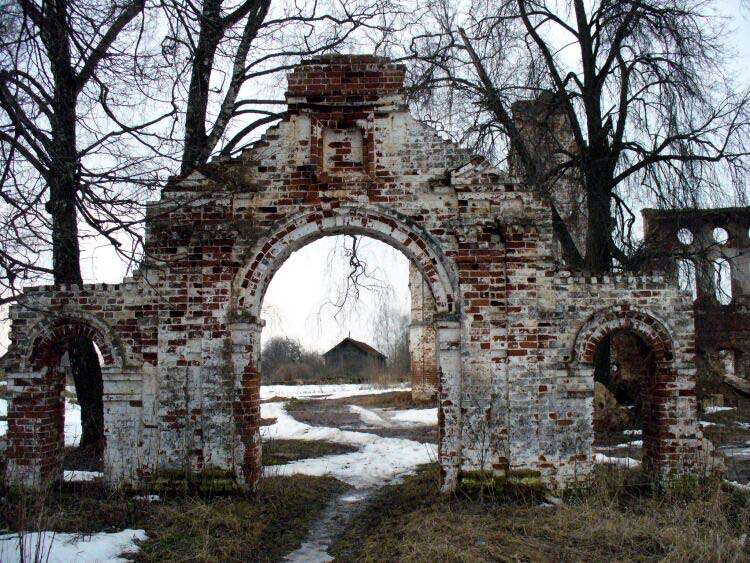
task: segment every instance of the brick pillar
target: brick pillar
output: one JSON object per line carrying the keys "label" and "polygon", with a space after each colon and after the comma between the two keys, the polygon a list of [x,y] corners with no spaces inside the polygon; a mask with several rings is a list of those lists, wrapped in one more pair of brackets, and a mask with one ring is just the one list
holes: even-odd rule
{"label": "brick pillar", "polygon": [[63,378],[58,369],[50,366],[33,372],[8,374],[8,391],[9,397],[7,447],[6,483],[37,488],[45,484],[62,478],[62,459],[64,440],[64,402],[62,396]]}
{"label": "brick pillar", "polygon": [[416,267],[410,263],[409,270],[409,284],[411,296],[411,320],[409,332],[410,366],[411,372],[412,394],[414,400],[425,401],[434,399],[437,395],[439,374],[437,356],[437,331],[435,323],[436,303],[429,287]]}
{"label": "brick pillar", "polygon": [[232,458],[237,460],[237,478],[247,489],[253,489],[261,475],[262,468],[261,459],[261,441],[259,429],[260,419],[260,375],[259,368],[261,331],[264,323],[260,322],[236,322],[231,325],[231,362],[235,377],[234,382],[235,401],[233,411],[234,424],[232,441],[234,450]]}
{"label": "brick pillar", "polygon": [[450,492],[456,490],[461,463],[461,399],[462,387],[461,364],[461,321],[451,318],[436,318],[438,356],[440,367],[439,402],[438,419],[440,439],[439,444],[439,460],[441,467],[441,491]]}

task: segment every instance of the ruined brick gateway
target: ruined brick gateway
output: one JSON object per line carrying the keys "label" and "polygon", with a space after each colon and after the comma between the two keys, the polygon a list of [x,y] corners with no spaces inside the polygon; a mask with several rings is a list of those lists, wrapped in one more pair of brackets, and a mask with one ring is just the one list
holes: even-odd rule
{"label": "ruined brick gateway", "polygon": [[631,330],[653,350],[656,368],[644,385],[648,415],[643,435],[645,465],[660,476],[697,470],[704,448],[698,425],[694,389],[694,339],[692,309],[688,298],[659,276],[586,278],[565,270],[556,256],[550,208],[526,187],[450,143],[411,117],[402,97],[403,68],[371,56],[334,56],[304,62],[289,75],[287,117],[238,158],[213,162],[167,184],[159,202],[148,206],[147,258],[135,276],[117,284],[32,288],[12,310],[12,345],[5,359],[9,388],[7,478],[32,484],[60,474],[62,443],[61,356],[66,339],[77,335],[93,339],[103,353],[107,480],[113,484],[140,479],[163,469],[226,470],[248,487],[260,476],[259,397],[259,347],[262,299],[274,273],[293,251],[326,234],[357,233],[379,239],[404,252],[422,276],[434,308],[428,320],[435,333],[440,412],[440,462],[446,491],[454,487],[463,472],[484,469],[500,472],[534,470],[552,488],[586,477],[592,469],[593,358],[598,342],[614,331]]}

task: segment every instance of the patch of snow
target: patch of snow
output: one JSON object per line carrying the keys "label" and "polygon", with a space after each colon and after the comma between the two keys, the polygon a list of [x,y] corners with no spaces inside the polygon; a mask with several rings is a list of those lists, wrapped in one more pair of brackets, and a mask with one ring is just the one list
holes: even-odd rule
{"label": "patch of snow", "polygon": [[65,446],[78,446],[82,434],[81,413],[81,409],[80,405],[71,402],[67,400],[65,402],[65,418],[64,422],[65,428]]}
{"label": "patch of snow", "polygon": [[706,407],[705,412],[707,414],[713,414],[719,412],[727,411],[736,409],[734,408],[736,407],[720,406],[708,406],[710,407]]}
{"label": "patch of snow", "polygon": [[412,409],[396,411],[393,411],[392,419],[402,422],[407,422],[422,425],[436,425],[438,421],[438,410],[436,406],[435,408],[421,409]]}
{"label": "patch of snow", "polygon": [[738,421],[734,423],[739,427],[743,429],[750,429],[750,422],[744,422]]}
{"label": "patch of snow", "polygon": [[323,398],[334,399],[354,396],[386,393],[396,391],[407,391],[411,389],[409,386],[404,385],[382,388],[376,387],[371,384],[331,384],[327,385],[262,385],[260,391],[260,396],[261,400],[266,400],[274,397],[285,398],[309,399],[314,398]]}
{"label": "patch of snow", "polygon": [[150,494],[152,495],[137,495],[132,498],[137,501],[142,501],[148,503],[154,502],[158,502],[162,501],[160,496],[155,494]]}
{"label": "patch of snow", "polygon": [[363,423],[373,426],[385,426],[383,427],[391,426],[390,422],[388,421],[372,410],[356,405],[349,405],[350,412],[357,414]]}
{"label": "patch of snow", "polygon": [[634,436],[638,436],[642,435],[642,430],[640,429],[628,429],[630,430],[625,430],[624,429],[623,434],[627,436],[633,435]]}
{"label": "patch of snow", "polygon": [[326,541],[305,541],[296,551],[284,557],[283,561],[291,563],[325,563],[335,560],[328,552],[329,543]]}
{"label": "patch of snow", "polygon": [[727,457],[740,460],[750,460],[750,448],[743,448],[731,446],[723,446],[719,448],[723,454]]}
{"label": "patch of snow", "polygon": [[[7,417],[8,407],[8,403],[7,399],[0,399],[0,417]],[[4,436],[7,432],[7,421],[3,420],[0,423],[0,436]]]}
{"label": "patch of snow", "polygon": [[428,409],[412,409],[402,410],[380,409],[369,409],[356,405],[349,405],[350,412],[357,414],[364,423],[373,426],[388,427],[410,425],[437,425],[437,407]]}
{"label": "patch of snow", "polygon": [[104,476],[102,472],[95,471],[73,470],[65,470],[63,473],[63,480],[66,482],[86,482],[100,479]]}
{"label": "patch of snow", "polygon": [[601,453],[594,453],[594,463],[599,464],[617,465],[629,468],[635,468],[640,467],[641,463],[640,461],[627,457],[622,458],[618,457],[611,457]]}
{"label": "patch of snow", "polygon": [[750,492],[750,483],[741,483],[734,481],[732,481],[725,479],[724,482],[733,488],[744,492]]}
{"label": "patch of snow", "polygon": [[285,465],[273,466],[270,470],[279,475],[303,474],[310,475],[331,475],[358,489],[384,485],[388,482],[413,472],[417,466],[437,460],[437,453],[435,445],[398,438],[385,438],[369,433],[348,431],[335,428],[311,426],[296,420],[285,411],[282,403],[263,403],[261,407],[261,416],[267,419],[276,418],[275,424],[260,428],[263,439],[279,439],[320,440],[350,445],[360,448],[357,452],[296,461]]}
{"label": "patch of snow", "polygon": [[21,539],[18,534],[8,534],[0,536],[0,560],[4,563],[22,563],[21,554],[21,545],[23,545],[24,561],[43,561],[53,563],[123,562],[128,561],[117,556],[139,550],[134,541],[143,541],[147,539],[146,531],[127,529],[116,533],[81,534],[45,532],[31,532],[23,534]]}
{"label": "patch of snow", "polygon": [[617,448],[642,448],[643,444],[643,440],[634,440],[629,442],[620,444],[617,445]]}

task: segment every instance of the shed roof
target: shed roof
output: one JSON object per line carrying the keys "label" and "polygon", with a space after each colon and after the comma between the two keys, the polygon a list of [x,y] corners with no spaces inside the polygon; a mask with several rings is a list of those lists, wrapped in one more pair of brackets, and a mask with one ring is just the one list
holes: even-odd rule
{"label": "shed roof", "polygon": [[329,350],[322,355],[325,356],[333,352],[337,349],[343,346],[348,345],[352,345],[369,355],[376,356],[385,359],[386,356],[368,344],[363,342],[352,339],[353,338],[346,337],[340,342],[334,346]]}

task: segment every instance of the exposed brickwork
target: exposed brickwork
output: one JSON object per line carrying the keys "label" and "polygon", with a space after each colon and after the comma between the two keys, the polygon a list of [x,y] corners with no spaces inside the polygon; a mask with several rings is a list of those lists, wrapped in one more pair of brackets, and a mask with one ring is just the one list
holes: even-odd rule
{"label": "exposed brickwork", "polygon": [[[695,284],[696,298],[694,304],[696,343],[699,358],[707,362],[718,362],[722,351],[729,351],[733,358],[737,377],[750,377],[750,208],[727,208],[721,209],[671,211],[644,210],[645,239],[648,250],[652,256],[652,266],[664,271],[675,282],[678,274],[677,260],[688,261],[693,264],[695,279],[684,278],[682,282]],[[727,301],[731,298],[731,302],[724,304],[717,299],[716,262],[728,261],[731,279],[731,295],[724,295]],[[715,240],[713,232],[715,228],[722,228],[728,233],[726,243]],[[682,228],[691,234],[692,240],[686,244],[679,240],[678,233]]]}
{"label": "exposed brickwork", "polygon": [[13,422],[9,436],[9,478],[32,482],[59,470],[59,459],[42,455],[59,447],[58,419],[60,382],[54,353],[67,330],[86,331],[108,355],[103,372],[105,390],[106,466],[111,482],[137,478],[161,468],[228,469],[251,488],[260,474],[259,391],[260,315],[264,294],[275,272],[295,249],[325,235],[357,233],[377,238],[402,251],[415,266],[434,301],[440,432],[439,454],[445,489],[454,487],[462,471],[532,469],[553,487],[584,478],[592,468],[591,430],[593,379],[590,351],[605,331],[633,328],[661,354],[650,400],[657,406],[648,427],[647,464],[662,473],[695,468],[700,442],[693,391],[692,310],[682,294],[661,278],[583,279],[564,273],[555,257],[550,207],[526,187],[443,139],[411,117],[401,97],[402,68],[372,57],[332,57],[304,63],[290,76],[288,115],[239,158],[211,163],[169,183],[160,201],[149,208],[145,260],[135,278],[120,285],[30,289],[12,310],[12,346],[6,358]]}

